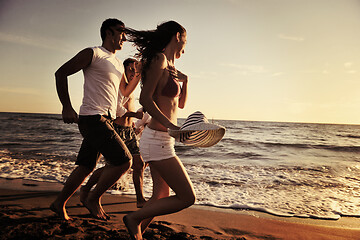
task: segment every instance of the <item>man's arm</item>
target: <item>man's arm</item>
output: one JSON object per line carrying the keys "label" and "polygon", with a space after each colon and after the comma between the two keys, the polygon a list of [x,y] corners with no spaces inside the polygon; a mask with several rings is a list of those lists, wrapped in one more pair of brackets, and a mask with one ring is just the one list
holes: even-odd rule
{"label": "man's arm", "polygon": [[[127,97],[132,94],[139,82],[140,78],[138,75],[138,77],[134,77],[131,81],[128,82],[125,75],[124,73],[120,83],[120,90],[122,95],[126,97]],[[125,83],[129,82],[128,83],[128,84]]]}
{"label": "man's arm", "polygon": [[135,74],[132,80],[131,81],[127,81],[130,80],[126,78],[126,74],[124,73],[120,83],[120,90],[122,95],[126,97],[130,96],[133,92],[137,86],[141,78],[141,73],[142,67],[141,63],[136,63],[135,66]]}
{"label": "man's arm", "polygon": [[90,65],[93,55],[93,49],[88,48],[81,51],[75,56],[67,62],[60,67],[55,73],[56,85],[58,96],[61,102],[63,107],[62,112],[63,121],[66,123],[78,123],[78,116],[76,112],[73,108],[70,99],[68,88],[68,76],[69,76],[85,68]]}

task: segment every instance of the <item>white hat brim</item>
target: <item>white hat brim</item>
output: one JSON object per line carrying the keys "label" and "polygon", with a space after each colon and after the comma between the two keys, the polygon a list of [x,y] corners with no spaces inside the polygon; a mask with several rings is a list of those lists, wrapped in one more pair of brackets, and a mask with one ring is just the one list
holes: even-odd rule
{"label": "white hat brim", "polygon": [[178,141],[190,146],[201,147],[209,147],[214,145],[220,141],[223,137],[225,133],[225,128],[219,125],[208,123],[199,123],[186,127],[186,129],[173,130],[169,129],[168,131],[169,135],[173,137]]}

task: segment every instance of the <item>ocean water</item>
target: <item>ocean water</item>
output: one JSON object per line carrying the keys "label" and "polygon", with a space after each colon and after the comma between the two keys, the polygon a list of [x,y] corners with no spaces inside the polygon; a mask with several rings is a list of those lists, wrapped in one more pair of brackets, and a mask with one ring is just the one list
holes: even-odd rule
{"label": "ocean water", "polygon": [[[184,164],[193,183],[197,196],[196,204],[213,206],[219,208],[247,209],[265,212],[279,216],[336,220],[343,216],[360,217],[360,125],[348,125],[244,121],[214,120],[215,123],[225,126],[227,130],[223,139],[215,146],[208,148],[195,148],[176,143],[176,152]],[[0,113],[0,178],[14,178],[63,183],[74,168],[74,163],[82,139],[76,124],[63,124],[60,115],[47,114]],[[131,174],[127,174],[120,181],[121,190],[109,190],[110,194],[125,194],[134,195],[135,191],[131,179]],[[149,169],[145,169],[144,192],[146,197],[150,197],[152,186]],[[185,119],[179,119],[180,123]]]}

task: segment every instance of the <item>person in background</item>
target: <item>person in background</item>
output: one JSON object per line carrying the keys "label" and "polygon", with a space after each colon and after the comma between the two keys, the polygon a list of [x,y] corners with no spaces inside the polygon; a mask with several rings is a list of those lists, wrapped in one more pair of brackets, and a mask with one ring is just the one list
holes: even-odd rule
{"label": "person in background", "polygon": [[[140,208],[144,205],[146,201],[143,194],[143,180],[145,165],[144,161],[143,161],[139,151],[139,144],[133,127],[133,118],[143,119],[143,111],[137,111],[135,112],[133,92],[135,88],[128,88],[130,82],[135,81],[139,83],[141,67],[137,60],[128,57],[123,63],[125,70],[125,74],[128,81],[120,84],[120,89],[118,98],[117,117],[113,123],[115,129],[131,153],[133,158],[133,180],[136,193],[137,203],[137,207]],[[86,185],[82,186],[80,190],[80,201],[84,203],[92,187],[97,184],[97,182],[102,173],[104,167],[102,167],[93,172]],[[128,95],[128,97],[124,97],[124,95]]]}
{"label": "person in background", "polygon": [[[98,161],[101,153],[106,158],[107,163],[94,190],[90,192],[84,204],[93,216],[100,219],[106,219],[106,216],[100,203],[102,195],[129,169],[132,163],[132,157],[129,151],[115,130],[112,123],[116,114],[118,94],[121,81],[126,81],[123,64],[115,55],[117,51],[122,49],[124,40],[126,42],[125,31],[125,26],[123,22],[117,19],[106,19],[102,24],[100,31],[102,42],[102,46],[87,48],[81,51],[57,70],[55,74],[57,92],[63,107],[62,112],[62,118],[65,123],[78,123],[79,130],[83,137],[83,141],[77,157],[76,165],[78,165],[72,172],[68,178],[62,190],[54,202],[50,205],[50,209],[62,218],[66,220],[70,220],[65,207],[67,202],[79,187],[85,179],[94,169]],[[73,108],[70,100],[68,88],[68,76],[69,76],[81,70],[84,72],[84,94],[82,104],[80,108],[79,116]]]}
{"label": "person in background", "polygon": [[[139,52],[138,55],[143,63],[142,76],[142,90],[140,96],[140,103],[144,108],[151,115],[151,119],[145,128],[140,139],[140,152],[145,162],[149,163],[151,174],[153,181],[153,194],[150,200],[140,209],[124,216],[123,220],[132,239],[142,239],[143,233],[154,217],[177,212],[194,204],[196,198],[192,183],[182,163],[176,154],[174,149],[175,139],[170,136],[166,130],[171,129],[178,130],[177,121],[177,108],[184,108],[187,97],[187,88],[188,80],[187,76],[179,71],[175,67],[175,60],[180,58],[184,51],[187,39],[186,31],[181,25],[174,21],[169,21],[159,25],[155,30],[147,31],[137,31],[133,29],[128,29],[128,38],[136,47]],[[170,196],[170,188],[174,191],[175,195]]]}

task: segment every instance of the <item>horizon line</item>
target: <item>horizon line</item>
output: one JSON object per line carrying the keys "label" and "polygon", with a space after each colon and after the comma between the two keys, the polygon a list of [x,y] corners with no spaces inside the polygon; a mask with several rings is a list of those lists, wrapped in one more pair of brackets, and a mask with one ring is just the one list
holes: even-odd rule
{"label": "horizon line", "polygon": [[[322,122],[310,122],[294,121],[290,121],[270,120],[259,120],[239,119],[226,119],[206,118],[210,121],[209,122],[216,120],[217,121],[234,121],[253,122],[260,122],[279,123],[287,123],[306,124],[312,124],[331,125],[360,125],[360,123],[342,123]],[[9,113],[28,114],[40,114],[57,115],[61,115],[61,113],[38,112],[26,112],[4,111],[0,111],[0,113]],[[178,117],[178,119],[186,119],[186,117]]]}

